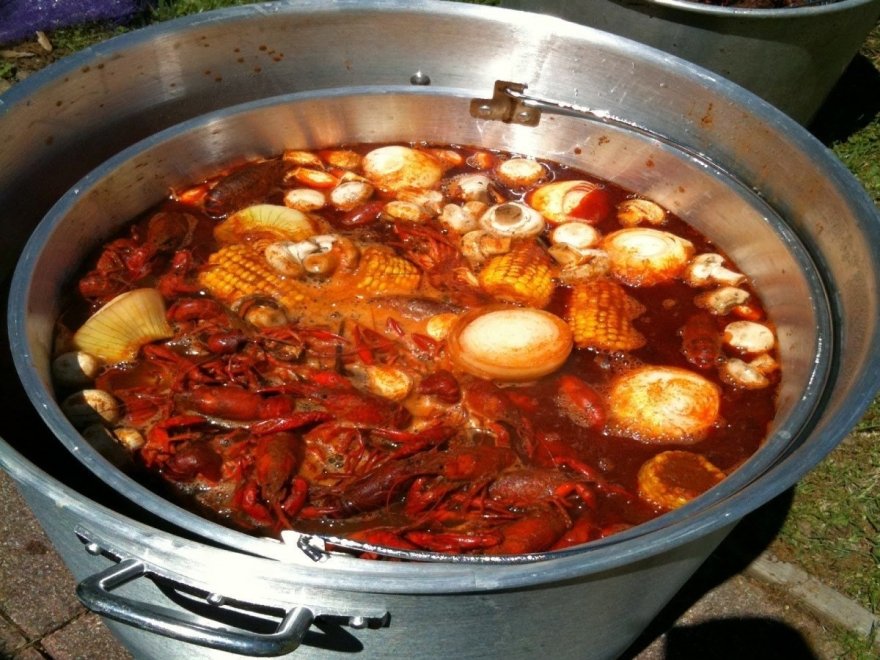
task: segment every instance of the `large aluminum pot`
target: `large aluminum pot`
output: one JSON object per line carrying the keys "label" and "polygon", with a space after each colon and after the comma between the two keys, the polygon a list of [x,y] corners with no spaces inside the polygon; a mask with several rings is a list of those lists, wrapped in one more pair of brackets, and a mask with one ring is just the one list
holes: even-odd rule
{"label": "large aluminum pot", "polygon": [[805,125],[812,119],[880,16],[880,0],[840,0],[808,2],[799,7],[772,9],[754,9],[715,5],[686,0],[502,0],[505,7],[546,13],[640,41],[697,64],[749,89]]}
{"label": "large aluminum pot", "polygon": [[[786,350],[795,365],[784,418],[766,453],[693,506],[614,540],[530,563],[475,565],[464,563],[392,564],[319,554],[317,564],[296,546],[250,541],[176,517],[163,517],[99,490],[75,461],[58,460],[58,443],[39,429],[24,436],[13,430],[11,408],[2,417],[1,460],[79,580],[81,597],[94,609],[134,626],[110,625],[137,657],[213,657],[223,652],[199,651],[191,642],[247,653],[278,653],[304,643],[296,653],[307,656],[362,649],[369,657],[503,656],[613,657],[623,651],[741,517],[787,488],[826,454],[856,422],[878,387],[878,257],[880,227],[874,207],[849,173],[796,124],[754,96],[699,69],[632,42],[558,20],[464,5],[340,2],[239,8],[168,24],[105,43],[31,79],[1,98],[0,198],[14,255],[52,203],[84,174],[138,139],[201,113],[286,92],[299,92],[283,102],[316,103],[325,97],[373,98],[373,130],[342,101],[335,112],[367,135],[388,135],[390,109],[414,120],[417,131],[523,140],[517,149],[566,159],[576,143],[585,158],[600,157],[602,145],[614,148],[616,169],[605,173],[655,193],[682,213],[711,207],[717,221],[703,227],[771,290],[792,286],[806,304],[789,299],[779,313],[791,321]],[[25,387],[60,437],[69,433],[49,397],[47,355],[56,288],[88,243],[157,191],[161,181],[131,179],[131,151],[87,179],[80,214],[98,199],[102,182],[121,195],[120,217],[107,216],[91,229],[81,219],[63,229],[45,224],[24,257],[32,260],[29,274],[19,276],[10,296],[10,337]],[[558,101],[534,128],[466,117],[470,99],[489,97],[496,79],[524,82],[533,96]],[[277,144],[279,126],[319,143],[337,136],[296,127],[289,116],[250,126],[256,145]],[[202,133],[203,140],[181,142],[206,162],[225,160],[244,143]],[[646,172],[645,150],[686,178],[682,192]],[[285,106],[257,100],[252,106],[222,112],[213,120],[224,122]],[[245,614],[270,620],[279,630],[263,635],[232,627]],[[741,212],[758,238],[740,255],[734,246]],[[176,145],[167,133],[137,147],[144,154]],[[7,377],[1,384],[6,403],[22,399]],[[186,166],[173,174],[187,177],[196,172]],[[705,195],[690,182],[711,186]],[[76,193],[63,204],[77,206]]]}

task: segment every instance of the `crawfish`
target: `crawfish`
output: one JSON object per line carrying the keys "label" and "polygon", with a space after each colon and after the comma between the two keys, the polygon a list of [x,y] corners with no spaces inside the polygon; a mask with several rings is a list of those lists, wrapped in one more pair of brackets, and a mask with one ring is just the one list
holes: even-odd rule
{"label": "crawfish", "polygon": [[203,385],[175,395],[175,401],[179,406],[208,417],[214,417],[213,423],[228,426],[238,426],[248,428],[253,435],[259,436],[289,431],[324,422],[332,417],[329,413],[318,411],[296,412],[292,399],[286,395],[272,392],[253,392],[237,385],[210,386]]}
{"label": "crawfish", "polygon": [[477,284],[477,280],[467,261],[462,255],[456,243],[436,228],[423,224],[397,222],[394,226],[395,233],[400,240],[398,246],[406,258],[419,266],[425,273],[431,285],[447,294],[454,306],[470,307],[486,304],[490,298]]}
{"label": "crawfish", "polygon": [[551,548],[565,533],[569,527],[569,518],[555,506],[539,505],[527,510],[524,514],[518,515],[499,525],[465,525],[461,528],[446,531],[418,530],[409,531],[403,535],[406,540],[422,548],[440,552],[477,552],[488,555],[508,555],[540,552]]}
{"label": "crawfish", "polygon": [[297,456],[298,439],[287,431],[259,437],[254,437],[248,442],[253,446],[249,459],[251,468],[247,478],[237,491],[233,499],[233,505],[239,507],[251,517],[263,523],[274,523],[290,528],[290,518],[296,515],[308,499],[308,483],[301,477],[295,475],[299,463]]}
{"label": "crawfish", "polygon": [[464,484],[488,480],[491,476],[513,464],[517,458],[511,450],[501,447],[474,446],[458,448],[443,452],[433,451],[420,453],[400,460],[392,460],[384,463],[347,485],[343,490],[334,508],[345,514],[368,512],[384,506],[398,498],[419,476],[432,476],[438,479],[437,487],[444,488],[447,481]]}
{"label": "crawfish", "polygon": [[606,418],[605,404],[601,396],[589,385],[581,379],[568,373],[559,377],[557,400],[560,408],[572,422],[580,426],[600,432],[605,426]]}
{"label": "crawfish", "polygon": [[485,554],[495,555],[522,554],[544,551],[553,546],[568,530],[570,523],[569,518],[557,507],[544,505],[531,508],[522,516],[498,528],[502,538],[500,542],[486,549]]}
{"label": "crawfish", "polygon": [[204,208],[207,214],[214,218],[221,218],[266,198],[280,183],[280,179],[284,169],[283,163],[277,159],[244,165],[221,179],[217,183],[206,195],[204,201]]}
{"label": "crawfish", "polygon": [[160,211],[152,216],[147,222],[144,240],[139,239],[139,231],[133,230],[131,237],[117,239],[107,244],[97,261],[94,269],[84,276],[79,283],[79,289],[82,295],[103,304],[116,295],[130,289],[139,281],[151,274],[156,264],[156,259],[159,254],[172,252],[189,242],[197,220],[189,214]]}
{"label": "crawfish", "polygon": [[573,476],[556,469],[528,467],[504,472],[489,485],[488,492],[490,498],[514,507],[523,506],[531,502],[552,501],[560,501],[573,492],[592,509],[595,505],[595,495],[587,485],[591,481],[581,474]]}
{"label": "crawfish", "polygon": [[477,425],[491,432],[495,436],[497,445],[512,447],[518,456],[524,463],[528,463],[534,450],[534,431],[529,421],[523,414],[512,398],[501,388],[490,381],[479,379],[471,379],[462,383],[462,402],[465,409],[471,417],[475,418]]}
{"label": "crawfish", "polygon": [[680,331],[682,339],[682,352],[689,363],[701,369],[708,369],[716,366],[722,358],[722,337],[712,316],[706,312],[696,314],[690,317]]}

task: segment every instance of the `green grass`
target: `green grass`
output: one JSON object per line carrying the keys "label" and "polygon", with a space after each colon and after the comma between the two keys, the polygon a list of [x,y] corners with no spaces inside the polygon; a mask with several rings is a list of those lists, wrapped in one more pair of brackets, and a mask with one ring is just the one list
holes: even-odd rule
{"label": "green grass", "polygon": [[850,596],[875,613],[880,605],[880,494],[880,433],[856,431],[852,434],[797,486],[789,514],[776,542],[776,551],[837,590]]}
{"label": "green grass", "polygon": [[[844,142],[833,145],[834,152],[847,167],[857,176],[876,203],[880,205],[880,155],[878,147],[880,143],[880,117],[875,117],[870,124]],[[880,63],[880,53],[876,60]]]}

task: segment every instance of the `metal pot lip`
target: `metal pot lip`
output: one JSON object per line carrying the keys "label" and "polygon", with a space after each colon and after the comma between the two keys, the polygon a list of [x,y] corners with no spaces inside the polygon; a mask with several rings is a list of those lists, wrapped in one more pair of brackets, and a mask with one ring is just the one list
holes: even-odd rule
{"label": "metal pot lip", "polygon": [[[42,249],[58,229],[58,225],[78,202],[83,193],[95,187],[121,167],[179,135],[215,124],[225,118],[299,102],[324,101],[337,97],[390,95],[392,90],[377,90],[373,87],[351,88],[346,87],[288,94],[243,103],[192,118],[156,133],[121,151],[87,174],[56,202],[32,234],[23,252],[13,279],[8,310],[9,333],[15,365],[27,393],[54,435],[84,464],[115,490],[174,525],[233,548],[274,559],[287,559],[294,550],[274,540],[254,537],[209,521],[163,498],[113,466],[98,452],[82,441],[39,376],[27,342],[27,300]],[[786,422],[744,466],[711,491],[686,506],[609,538],[568,550],[498,561],[433,555],[431,559],[439,565],[522,566],[530,562],[595,565],[599,568],[619,566],[624,557],[641,558],[647,551],[632,546],[652,546],[673,547],[675,538],[683,542],[714,530],[738,518],[757,504],[735,516],[730,512],[739,510],[731,502],[749,503],[737,497],[743,490],[752,492],[751,502],[764,503],[766,496],[754,498],[753,485],[784,456],[790,444],[815,411],[814,403],[825,384],[828,360],[816,360],[810,385],[801,402]],[[472,92],[439,87],[425,88],[402,87],[392,91],[412,95],[444,95],[464,99],[471,98]],[[809,257],[791,230],[781,225],[778,229],[794,251],[802,253],[801,260],[808,261]],[[792,483],[813,464],[798,464],[792,471]],[[819,322],[830,333],[830,318],[820,311]],[[817,347],[822,355],[829,350],[824,344]],[[807,267],[808,276],[816,271]]]}
{"label": "metal pot lip", "polygon": [[688,0],[637,0],[637,4],[642,3],[672,9],[683,12],[720,18],[734,18],[746,21],[753,19],[757,21],[772,19],[787,20],[814,18],[820,18],[827,14],[837,13],[873,4],[877,4],[877,0],[812,0],[809,4],[798,7],[774,8],[749,8],[722,6],[699,3]]}

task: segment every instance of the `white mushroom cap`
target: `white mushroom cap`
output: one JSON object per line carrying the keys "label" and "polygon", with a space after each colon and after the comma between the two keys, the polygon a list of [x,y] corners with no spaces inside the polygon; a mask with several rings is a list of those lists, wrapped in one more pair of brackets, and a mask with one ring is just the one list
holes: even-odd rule
{"label": "white mushroom cap", "polygon": [[750,321],[736,321],[728,324],[724,330],[724,342],[733,348],[744,353],[765,353],[771,350],[775,344],[775,338],[773,332],[766,325]]}
{"label": "white mushroom cap", "polygon": [[479,264],[492,256],[509,252],[511,248],[511,238],[507,236],[499,236],[478,228],[463,235],[460,244],[460,252],[473,264]]}
{"label": "white mushroom cap", "polygon": [[666,213],[664,209],[657,204],[648,200],[637,198],[625,200],[618,205],[617,210],[617,217],[620,224],[626,227],[632,227],[645,223],[656,226],[665,224],[666,220]]}
{"label": "white mushroom cap", "polygon": [[480,225],[488,231],[499,236],[520,237],[528,237],[535,236],[541,233],[545,226],[545,221],[539,212],[524,204],[517,202],[507,202],[489,208],[480,219]]}
{"label": "white mushroom cap", "polygon": [[423,207],[416,203],[410,201],[392,200],[383,206],[383,213],[388,216],[397,220],[416,223],[425,221],[428,216]]}
{"label": "white mushroom cap", "polygon": [[398,402],[404,400],[409,394],[412,389],[413,383],[412,377],[406,372],[395,367],[383,365],[367,365],[365,368],[368,388],[372,393],[387,399]]}
{"label": "white mushroom cap", "polygon": [[478,202],[470,202],[467,204],[479,204],[481,209],[479,215],[472,212],[468,207],[468,205],[448,204],[444,206],[439,218],[440,222],[448,228],[457,233],[462,234],[472,231],[478,228],[479,217],[485,209],[485,206]]}
{"label": "white mushroom cap", "polygon": [[734,307],[744,304],[749,300],[750,294],[744,290],[733,287],[722,287],[711,291],[700,294],[695,297],[694,301],[697,306],[707,310],[711,313],[717,315],[725,315],[731,312]]}
{"label": "white mushroom cap", "polygon": [[439,215],[445,200],[444,196],[439,190],[404,189],[398,192],[396,196],[397,200],[404,202],[408,202],[419,206],[425,214],[433,217]]}
{"label": "white mushroom cap", "polygon": [[372,185],[366,182],[353,180],[341,183],[331,190],[329,194],[331,203],[337,208],[344,211],[349,211],[368,200],[374,194],[374,189]]}
{"label": "white mushroom cap", "polygon": [[592,226],[588,224],[580,222],[569,222],[558,225],[554,228],[550,236],[552,244],[561,244],[569,246],[577,250],[591,248],[597,244],[601,238],[601,234]]}
{"label": "white mushroom cap", "polygon": [[84,428],[93,424],[113,424],[119,421],[122,416],[121,407],[113,395],[103,390],[95,389],[86,389],[69,396],[62,402],[61,407],[65,415],[76,428]]}
{"label": "white mushroom cap", "polygon": [[760,354],[749,362],[750,366],[756,369],[764,375],[768,375],[779,370],[779,365],[777,361],[767,353]]}
{"label": "white mushroom cap", "polygon": [[714,253],[705,253],[696,256],[686,268],[684,274],[685,281],[692,286],[699,287],[716,285],[737,286],[745,281],[745,275],[727,269],[724,265],[724,259],[721,255]]}
{"label": "white mushroom cap", "polygon": [[535,160],[524,158],[512,158],[498,164],[495,170],[499,180],[504,184],[511,187],[521,187],[533,185],[538,183],[545,179],[547,171],[543,165]]}
{"label": "white mushroom cap", "polygon": [[723,382],[735,386],[741,387],[747,389],[761,389],[766,387],[771,383],[765,374],[760,370],[751,364],[737,358],[731,358],[723,363],[719,370],[719,374]]}
{"label": "white mushroom cap", "polygon": [[288,207],[303,212],[315,211],[324,207],[326,203],[326,199],[323,192],[312,188],[295,188],[288,191],[284,197],[284,204]]}
{"label": "white mushroom cap", "polygon": [[468,173],[457,176],[451,179],[445,186],[446,192],[450,197],[466,201],[477,201],[489,204],[489,191],[492,181],[489,177],[483,174],[472,173]]}
{"label": "white mushroom cap", "polygon": [[85,387],[93,383],[101,368],[101,361],[93,355],[84,351],[72,351],[61,354],[52,361],[52,374],[57,384],[66,387]]}

